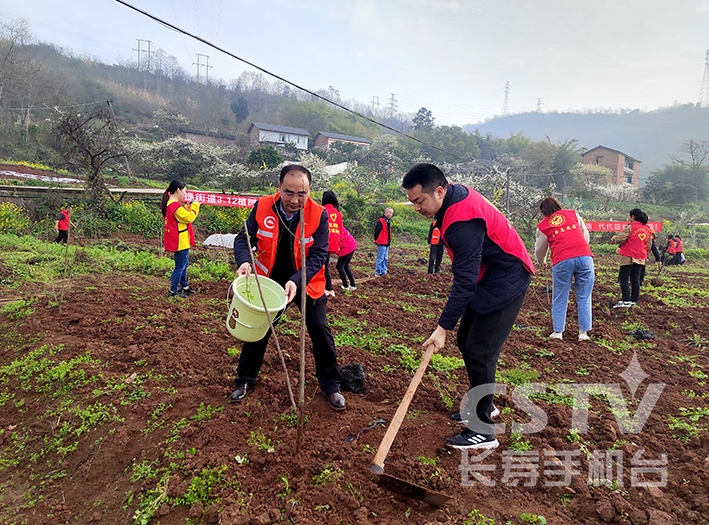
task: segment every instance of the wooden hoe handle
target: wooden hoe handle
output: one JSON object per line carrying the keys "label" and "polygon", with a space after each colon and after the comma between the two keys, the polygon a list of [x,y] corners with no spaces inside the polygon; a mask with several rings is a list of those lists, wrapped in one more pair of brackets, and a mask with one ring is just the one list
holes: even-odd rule
{"label": "wooden hoe handle", "polygon": [[382,474],[384,471],[384,463],[393,442],[404,419],[411,401],[420,383],[424,373],[436,348],[434,344],[430,344],[427,348],[403,398],[380,444],[370,469],[374,474]]}

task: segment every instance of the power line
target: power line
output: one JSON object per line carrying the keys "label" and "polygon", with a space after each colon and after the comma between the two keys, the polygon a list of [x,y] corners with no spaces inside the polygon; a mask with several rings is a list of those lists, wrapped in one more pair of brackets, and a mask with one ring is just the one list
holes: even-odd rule
{"label": "power line", "polygon": [[400,135],[404,136],[418,143],[462,160],[467,160],[467,158],[434,145],[382,123],[340,104],[286,79],[234,54],[227,50],[214,44],[209,41],[165,21],[156,16],[149,13],[128,3],[123,0],[115,0],[119,3],[142,14],[168,28],[179,33],[190,37],[210,47],[246,64],[304,92],[311,96],[321,100],[359,117],[376,125]]}

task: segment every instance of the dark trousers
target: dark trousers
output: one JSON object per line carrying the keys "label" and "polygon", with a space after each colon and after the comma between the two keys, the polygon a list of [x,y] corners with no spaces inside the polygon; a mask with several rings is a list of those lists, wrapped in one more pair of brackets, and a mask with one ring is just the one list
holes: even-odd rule
{"label": "dark trousers", "polygon": [[634,264],[621,266],[619,272],[619,280],[622,296],[622,301],[629,302],[627,301],[637,302],[639,297],[641,282],[644,266],[636,263],[632,263]]}
{"label": "dark trousers", "polygon": [[[496,312],[485,315],[475,314],[468,306],[462,316],[457,335],[457,344],[465,363],[471,389],[483,385],[494,385],[497,362],[503,345],[510,332],[524,301],[526,291],[506,307]],[[482,397],[476,408],[468,407],[470,412],[475,409],[478,419],[487,426],[493,424],[490,414],[492,410],[493,394]],[[491,434],[490,428],[483,427],[476,429],[472,419],[467,425],[473,430],[486,434]]]}
{"label": "dark trousers", "polygon": [[325,288],[327,290],[331,290],[333,289],[332,284],[332,280],[330,270],[330,253],[328,253],[327,258],[325,262],[325,277],[326,281]]}
{"label": "dark trousers", "polygon": [[355,280],[352,272],[349,265],[354,254],[354,252],[339,257],[336,266],[338,272],[342,281],[343,287],[348,287],[348,278],[349,280],[349,285],[355,286]]}
{"label": "dark trousers", "polygon": [[65,245],[68,241],[68,230],[58,230],[58,235],[55,240],[54,242],[59,243],[65,243]]}
{"label": "dark trousers", "polygon": [[[323,296],[316,300],[306,297],[306,326],[312,342],[312,347],[316,368],[316,375],[321,389],[325,394],[329,395],[340,390],[341,377],[337,367],[334,339],[326,319],[327,296]],[[247,383],[253,384],[256,380],[263,362],[265,351],[271,334],[270,330],[261,340],[244,344],[239,360],[235,382],[237,387]],[[299,291],[292,302],[300,309],[301,298]]]}
{"label": "dark trousers", "polygon": [[429,260],[428,269],[428,273],[439,273],[443,254],[443,244],[444,243],[440,242],[436,245],[431,245],[430,248]]}

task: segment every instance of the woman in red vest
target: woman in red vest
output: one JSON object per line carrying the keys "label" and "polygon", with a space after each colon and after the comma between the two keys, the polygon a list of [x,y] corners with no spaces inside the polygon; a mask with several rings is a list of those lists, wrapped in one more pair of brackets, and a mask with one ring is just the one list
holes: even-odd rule
{"label": "woman in red vest", "polygon": [[675,235],[675,247],[674,264],[679,265],[683,264],[685,262],[685,258],[683,254],[683,241],[680,235]]}
{"label": "woman in red vest", "polygon": [[537,224],[535,251],[537,260],[542,266],[546,266],[547,251],[551,250],[553,288],[552,315],[554,331],[549,338],[562,339],[565,326],[569,294],[574,279],[578,314],[579,333],[578,340],[583,341],[590,339],[587,333],[592,327],[592,292],[595,280],[593,257],[589,244],[589,234],[583,221],[576,211],[564,209],[555,197],[547,197],[540,203],[540,210],[544,218]]}
{"label": "woman in red vest", "polygon": [[617,252],[621,257],[619,275],[619,279],[622,295],[622,299],[612,308],[628,308],[636,305],[639,295],[643,272],[652,243],[652,231],[647,227],[648,217],[646,213],[636,207],[629,212],[631,223],[623,232],[613,237],[610,242],[621,244]]}
{"label": "woman in red vest", "polygon": [[70,220],[71,212],[71,205],[66,205],[57,215],[55,230],[59,234],[55,240],[56,243],[62,243],[66,244],[68,242],[68,238],[70,226],[75,228],[75,224]]}
{"label": "woman in red vest", "polygon": [[667,244],[663,248],[663,265],[669,265],[674,264],[674,257],[676,253],[677,249],[677,245],[675,239],[673,235],[668,235],[667,240]]}
{"label": "woman in red vest", "polygon": [[339,210],[339,202],[334,192],[327,190],[323,194],[321,202],[328,214],[329,242],[328,254],[325,265],[325,277],[326,283],[325,290],[325,294],[334,298],[335,294],[333,288],[331,275],[329,267],[330,259],[331,255],[335,255],[339,252],[343,229],[343,225],[342,216]]}
{"label": "woman in red vest", "polygon": [[187,188],[183,181],[173,180],[162,196],[161,208],[164,219],[164,246],[166,251],[174,253],[175,266],[171,276],[169,297],[187,297],[196,293],[189,285],[187,279],[187,268],[189,264],[189,248],[194,245],[194,234],[192,224],[199,212],[200,202],[189,202],[183,205]]}

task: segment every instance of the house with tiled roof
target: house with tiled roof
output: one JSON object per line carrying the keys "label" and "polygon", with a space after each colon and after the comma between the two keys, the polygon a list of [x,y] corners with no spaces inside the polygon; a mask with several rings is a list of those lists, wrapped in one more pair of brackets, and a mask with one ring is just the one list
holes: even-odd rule
{"label": "house with tiled roof", "polygon": [[271,145],[277,147],[285,147],[288,143],[293,144],[298,150],[308,150],[308,141],[311,135],[307,130],[300,128],[295,128],[256,122],[252,122],[247,132],[250,137],[252,143],[256,143],[260,145]]}
{"label": "house with tiled roof", "polygon": [[314,147],[320,147],[326,150],[334,142],[348,143],[363,147],[367,147],[371,146],[371,141],[365,138],[361,137],[345,135],[327,132],[317,132],[314,142]]}
{"label": "house with tiled roof", "polygon": [[594,164],[609,168],[612,172],[612,182],[617,185],[621,185],[625,182],[631,184],[637,189],[639,186],[639,174],[641,161],[640,161],[621,151],[600,145],[583,152],[582,157],[585,164]]}

